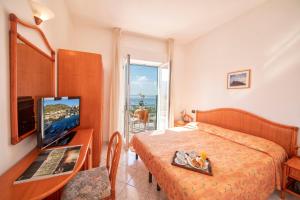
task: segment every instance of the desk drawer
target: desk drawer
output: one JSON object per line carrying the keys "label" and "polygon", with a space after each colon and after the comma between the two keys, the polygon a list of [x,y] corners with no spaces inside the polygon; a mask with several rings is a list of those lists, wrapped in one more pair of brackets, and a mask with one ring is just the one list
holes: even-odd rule
{"label": "desk drawer", "polygon": [[289,175],[297,179],[298,180],[300,180],[300,171],[298,170],[296,170],[292,168],[290,168]]}

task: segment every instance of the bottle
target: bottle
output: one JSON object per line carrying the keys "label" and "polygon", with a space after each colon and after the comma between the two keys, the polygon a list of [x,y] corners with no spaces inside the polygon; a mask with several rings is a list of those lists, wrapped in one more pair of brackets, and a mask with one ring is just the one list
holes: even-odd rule
{"label": "bottle", "polygon": [[205,151],[201,151],[200,156],[203,161],[205,161],[207,157],[207,153]]}

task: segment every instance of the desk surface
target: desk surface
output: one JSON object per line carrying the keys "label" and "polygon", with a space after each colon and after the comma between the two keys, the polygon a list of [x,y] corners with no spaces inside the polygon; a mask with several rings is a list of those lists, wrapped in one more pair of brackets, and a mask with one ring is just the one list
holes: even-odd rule
{"label": "desk surface", "polygon": [[82,145],[79,157],[74,170],[72,173],[65,175],[58,176],[40,180],[17,184],[13,184],[16,179],[25,171],[36,158],[40,151],[37,147],[33,150],[16,164],[6,172],[0,177],[0,199],[11,200],[16,200],[41,199],[46,197],[55,192],[64,186],[82,167],[84,163],[88,153],[89,146],[92,142],[93,129],[82,129],[77,131],[77,133],[70,143],[66,146]]}

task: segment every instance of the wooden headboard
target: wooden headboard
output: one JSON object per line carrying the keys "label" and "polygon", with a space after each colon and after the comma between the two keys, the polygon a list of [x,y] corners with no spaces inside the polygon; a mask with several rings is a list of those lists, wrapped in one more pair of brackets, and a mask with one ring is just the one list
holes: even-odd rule
{"label": "wooden headboard", "polygon": [[196,122],[202,122],[207,123],[219,126],[225,128],[249,134],[267,139],[272,141],[282,146],[287,152],[290,157],[296,155],[297,147],[297,136],[298,128],[296,127],[284,125],[270,121],[261,117],[245,111],[237,109],[231,108],[220,108],[216,109],[207,111],[196,111]]}

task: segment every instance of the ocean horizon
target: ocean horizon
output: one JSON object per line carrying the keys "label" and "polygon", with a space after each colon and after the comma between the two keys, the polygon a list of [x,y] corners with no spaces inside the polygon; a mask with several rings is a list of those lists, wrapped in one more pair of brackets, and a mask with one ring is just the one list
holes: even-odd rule
{"label": "ocean horizon", "polygon": [[[145,95],[144,101],[144,105],[147,106],[156,106],[157,102],[157,95]],[[140,102],[141,98],[139,95],[131,95],[130,98],[130,105],[134,106],[139,105],[139,100]]]}

